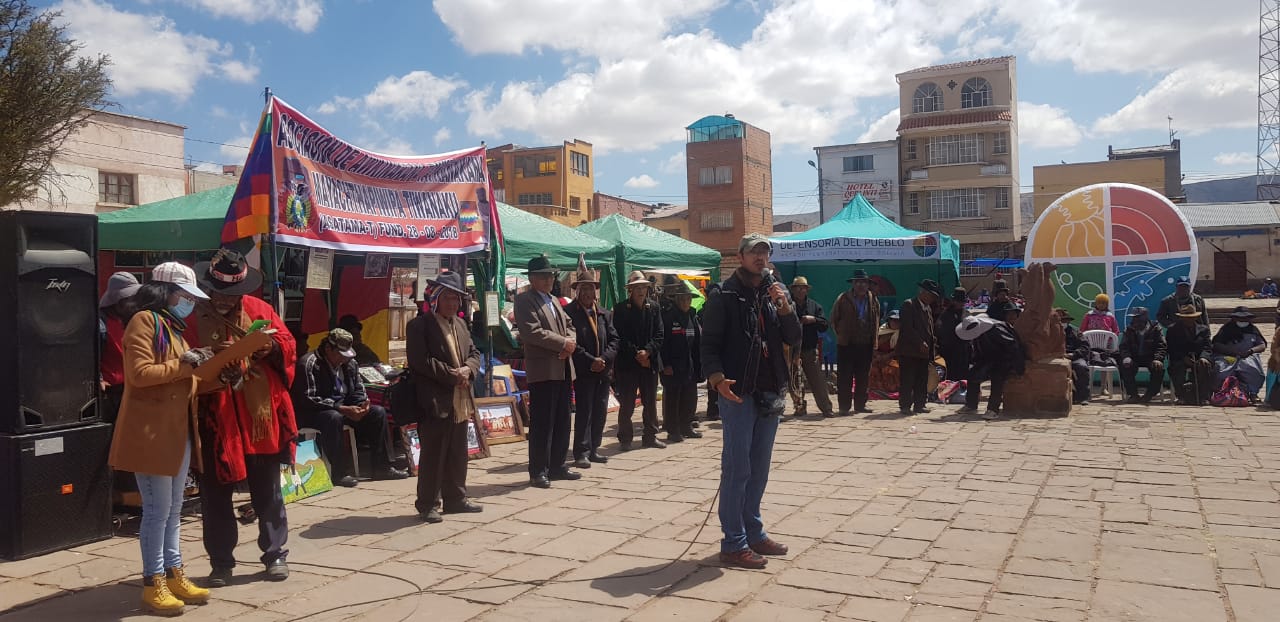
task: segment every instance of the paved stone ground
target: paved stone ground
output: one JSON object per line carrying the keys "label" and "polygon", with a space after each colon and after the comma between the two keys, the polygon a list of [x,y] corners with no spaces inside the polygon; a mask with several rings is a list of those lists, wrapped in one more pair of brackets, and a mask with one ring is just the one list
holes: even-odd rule
{"label": "paved stone ground", "polygon": [[[212,604],[187,610],[186,619],[308,620],[713,620],[1013,621],[1156,620],[1163,622],[1270,621],[1280,616],[1280,425],[1275,414],[1251,409],[1181,409],[1096,402],[1067,419],[982,421],[954,416],[954,405],[911,420],[885,415],[830,420],[788,419],[780,430],[764,513],[771,533],[792,549],[762,572],[723,568],[717,562],[719,530],[714,515],[695,541],[718,485],[719,424],[704,425],[707,437],[663,450],[636,450],[586,472],[586,478],[542,491],[526,487],[523,444],[496,446],[493,457],[472,464],[471,491],[486,507],[482,515],[448,516],[442,525],[422,525],[413,514],[414,482],[367,482],[290,505],[292,578],[284,583],[263,582],[256,563],[242,566],[235,585],[215,591]],[[119,620],[140,617],[137,542],[119,538],[0,567],[0,620]],[[195,521],[183,526],[189,567],[196,577],[208,572]],[[378,572],[404,578],[436,592],[314,615],[330,607],[415,592],[407,583],[356,571]],[[240,559],[257,560],[253,526],[242,528]],[[650,577],[609,578],[650,571]]]}

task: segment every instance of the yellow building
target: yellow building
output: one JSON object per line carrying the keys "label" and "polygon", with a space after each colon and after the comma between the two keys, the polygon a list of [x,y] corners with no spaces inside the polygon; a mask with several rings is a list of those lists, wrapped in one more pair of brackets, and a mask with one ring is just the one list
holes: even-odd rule
{"label": "yellow building", "polygon": [[1181,182],[1180,141],[1175,139],[1168,145],[1123,149],[1109,148],[1107,161],[1038,166],[1033,168],[1034,196],[1034,217],[1038,218],[1052,203],[1065,194],[1081,187],[1101,183],[1127,183],[1142,186],[1164,195],[1176,203],[1186,200]]}
{"label": "yellow building", "polygon": [[1007,257],[1010,246],[1023,236],[1019,197],[1017,98],[1015,58],[1004,56],[915,69],[896,75],[900,88],[901,121],[898,127],[899,168],[902,180],[900,224],[913,230],[942,232],[961,241],[962,258]]}
{"label": "yellow building", "polygon": [[670,206],[658,209],[642,219],[643,224],[665,232],[689,240],[688,206]]}
{"label": "yellow building", "polygon": [[592,144],[576,139],[558,146],[526,147],[508,144],[488,150],[488,167],[497,200],[501,201],[568,226],[574,227],[594,219],[592,205],[594,189]]}

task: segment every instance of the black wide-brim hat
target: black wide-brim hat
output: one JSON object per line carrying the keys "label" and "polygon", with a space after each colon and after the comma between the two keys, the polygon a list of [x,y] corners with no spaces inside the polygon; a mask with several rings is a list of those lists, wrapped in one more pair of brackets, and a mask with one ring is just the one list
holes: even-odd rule
{"label": "black wide-brim hat", "polygon": [[919,288],[929,292],[940,298],[943,296],[940,285],[936,282],[930,279],[924,279],[917,284]]}
{"label": "black wide-brim hat", "polygon": [[1237,306],[1230,315],[1231,319],[1251,320],[1256,318],[1256,315],[1250,311],[1246,306]]}
{"label": "black wide-brim hat", "polygon": [[227,248],[218,251],[210,261],[196,263],[193,269],[197,277],[198,286],[206,292],[230,296],[248,295],[259,290],[263,282],[262,272],[249,266],[243,255]]}
{"label": "black wide-brim hat", "polygon": [[559,268],[553,265],[550,260],[546,255],[540,255],[530,259],[527,268],[527,274],[540,274],[538,273],[554,274],[560,272]]}
{"label": "black wide-brim hat", "polygon": [[441,273],[436,279],[429,279],[428,282],[441,286],[458,293],[461,295],[467,295],[461,274],[454,272]]}
{"label": "black wide-brim hat", "polygon": [[859,280],[863,280],[870,281],[870,277],[866,271],[862,269],[857,269],[853,272],[853,276],[846,280],[851,283]]}

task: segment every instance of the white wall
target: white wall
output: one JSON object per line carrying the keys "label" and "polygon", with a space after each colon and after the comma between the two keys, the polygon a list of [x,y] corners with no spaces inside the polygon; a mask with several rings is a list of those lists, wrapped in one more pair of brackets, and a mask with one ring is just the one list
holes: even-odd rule
{"label": "white wall", "polygon": [[[826,222],[841,210],[852,197],[849,193],[849,184],[875,184],[877,188],[882,186],[886,188],[884,195],[863,194],[877,210],[896,222],[900,222],[901,210],[899,187],[898,149],[897,141],[882,141],[873,143],[816,147],[821,171],[822,203],[822,222]],[[874,168],[870,171],[844,172],[843,162],[845,157],[872,155]]]}

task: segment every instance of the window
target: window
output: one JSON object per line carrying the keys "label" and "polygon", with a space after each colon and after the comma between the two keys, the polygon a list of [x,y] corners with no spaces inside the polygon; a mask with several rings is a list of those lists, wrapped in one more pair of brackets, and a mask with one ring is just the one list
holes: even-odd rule
{"label": "window", "polygon": [[920,212],[920,206],[919,193],[912,192],[908,194],[907,214],[912,215],[918,215]]}
{"label": "window", "polygon": [[994,135],[993,147],[992,152],[996,155],[1005,155],[1009,153],[1009,142],[1010,136],[1008,132],[1001,132]]}
{"label": "window", "polygon": [[136,205],[133,176],[124,174],[99,172],[99,202],[117,204]]}
{"label": "window", "polygon": [[958,189],[934,191],[930,193],[930,220],[942,220],[966,218],[977,218],[982,216],[982,189]]}
{"label": "window", "polygon": [[581,199],[578,197],[570,197],[569,202],[569,209],[570,213],[581,213]]}
{"label": "window", "polygon": [[1011,192],[1009,187],[998,187],[993,189],[994,191],[994,209],[1010,209]]}
{"label": "window", "polygon": [[554,175],[557,171],[557,162],[552,159],[539,161],[539,176]]}
{"label": "window", "polygon": [[962,244],[960,252],[961,265],[960,270],[961,276],[992,278],[992,268],[983,266],[967,266],[966,263],[980,258],[995,259],[1009,259],[1008,247],[1003,245],[997,249],[986,245],[968,244]]}
{"label": "window", "polygon": [[917,142],[915,139],[911,139],[906,142],[905,155],[905,160],[916,160],[918,156],[917,153]]}
{"label": "window", "polygon": [[942,92],[936,84],[932,83],[926,83],[921,85],[916,90],[912,102],[912,113],[923,113],[939,111],[943,109],[943,105]]}
{"label": "window", "polygon": [[938,165],[968,163],[975,163],[980,161],[982,153],[982,134],[966,134],[964,135],[949,135],[930,138],[928,143],[929,151],[929,165]]}
{"label": "window", "polygon": [[582,176],[590,176],[590,159],[586,154],[570,151],[571,173]]}
{"label": "window", "polygon": [[717,210],[702,213],[700,219],[700,228],[704,231],[714,231],[731,230],[733,227],[733,212],[726,210]]}
{"label": "window", "polygon": [[864,155],[862,156],[852,156],[843,158],[843,172],[851,172],[870,171],[874,170],[873,155]]}
{"label": "window", "polygon": [[553,205],[552,193],[523,193],[518,196],[518,205]]}
{"label": "window", "polygon": [[548,176],[555,175],[557,171],[557,164],[554,157],[542,155],[543,156],[522,156],[514,158],[514,165],[517,173],[517,177],[525,177]]}
{"label": "window", "polygon": [[992,106],[992,99],[991,86],[987,80],[980,78],[971,78],[964,83],[961,94],[961,102],[962,108],[972,108],[988,106]]}
{"label": "window", "polygon": [[704,167],[699,170],[699,185],[705,186],[714,185],[723,185],[732,183],[732,169],[728,166],[721,166],[717,167]]}

